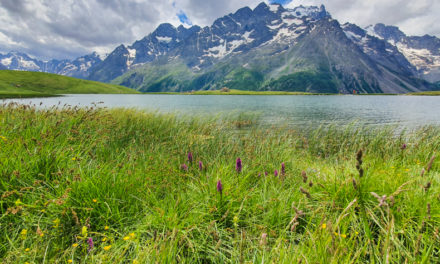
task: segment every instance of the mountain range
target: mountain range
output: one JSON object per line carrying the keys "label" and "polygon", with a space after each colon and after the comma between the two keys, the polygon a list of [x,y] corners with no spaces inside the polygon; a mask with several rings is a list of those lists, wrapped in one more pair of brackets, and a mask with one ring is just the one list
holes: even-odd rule
{"label": "mountain range", "polygon": [[403,93],[436,89],[432,83],[440,82],[440,38],[427,35],[419,37],[407,36],[396,27],[378,24],[364,28],[348,23],[342,25],[327,12],[324,6],[301,6],[291,9],[287,9],[278,4],[269,5],[262,3],[253,9],[245,7],[218,19],[210,26],[175,27],[167,23],[159,25],[157,29],[148,35],[128,46],[120,45],[103,59],[94,53],[71,60],[60,60],[40,61],[22,53],[12,52],[4,55],[0,54],[0,63],[9,69],[20,70],[42,71],[93,80],[118,84],[146,92],[205,90],[225,87],[244,90],[276,90],[339,93]]}

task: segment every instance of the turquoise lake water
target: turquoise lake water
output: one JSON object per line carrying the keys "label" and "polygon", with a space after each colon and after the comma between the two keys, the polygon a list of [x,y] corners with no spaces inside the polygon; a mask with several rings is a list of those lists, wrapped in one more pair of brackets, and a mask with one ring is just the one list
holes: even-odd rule
{"label": "turquoise lake water", "polygon": [[68,95],[61,97],[3,100],[2,103],[7,103],[12,101],[27,104],[35,104],[39,107],[46,107],[67,105],[85,107],[97,102],[100,107],[127,107],[162,112],[168,112],[187,115],[224,114],[243,112],[250,112],[259,114],[262,123],[272,125],[303,126],[316,126],[334,123],[339,125],[348,124],[353,122],[370,125],[395,125],[406,128],[413,128],[426,125],[440,125],[440,97],[418,96],[359,96],[347,95],[329,96],[325,95],[319,96],[307,96],[245,95],[121,95],[109,95],[98,94],[94,95]]}

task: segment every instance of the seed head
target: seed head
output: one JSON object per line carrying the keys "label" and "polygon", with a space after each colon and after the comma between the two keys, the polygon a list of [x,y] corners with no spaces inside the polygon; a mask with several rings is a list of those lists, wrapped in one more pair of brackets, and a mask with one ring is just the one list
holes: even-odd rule
{"label": "seed head", "polygon": [[303,182],[306,183],[307,183],[308,178],[306,173],[307,172],[303,171],[302,170],[301,175],[303,179]]}

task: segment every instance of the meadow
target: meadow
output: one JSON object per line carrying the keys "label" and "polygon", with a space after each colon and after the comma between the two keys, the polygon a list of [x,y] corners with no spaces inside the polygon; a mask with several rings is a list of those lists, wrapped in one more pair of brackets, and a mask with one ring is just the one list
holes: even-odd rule
{"label": "meadow", "polygon": [[83,94],[98,93],[114,94],[129,93],[134,94],[139,92],[129,88],[121,86],[85,80],[48,73],[5,70],[0,70],[0,99],[9,98],[47,97],[63,94]]}
{"label": "meadow", "polygon": [[375,128],[352,125],[344,127],[323,127],[319,129],[276,127],[258,127],[258,117],[244,114],[226,117],[189,117],[140,111],[132,109],[77,108],[73,107],[38,109],[33,106],[11,104],[0,106],[0,263],[277,263],[438,263],[440,259],[440,170],[438,157],[440,146],[440,127],[426,127],[413,131],[396,131],[394,127]]}

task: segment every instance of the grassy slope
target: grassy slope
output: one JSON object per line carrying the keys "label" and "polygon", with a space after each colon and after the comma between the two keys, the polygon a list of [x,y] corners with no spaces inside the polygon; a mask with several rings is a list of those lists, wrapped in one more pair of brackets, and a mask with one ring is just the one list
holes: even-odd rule
{"label": "grassy slope", "polygon": [[[237,133],[236,129],[253,123],[245,118],[226,120],[222,123],[154,114],[121,109],[112,110],[74,109],[36,111],[27,107],[0,107],[0,259],[5,263],[65,263],[71,259],[76,263],[233,263],[248,261],[262,263],[388,263],[438,263],[440,246],[439,228],[440,224],[440,169],[438,160],[434,160],[429,172],[427,163],[440,149],[440,128],[426,128],[413,135],[405,134],[396,137],[392,130],[370,131],[366,129],[318,130],[304,133],[293,130],[247,130]],[[363,164],[364,176],[360,178],[356,166],[356,151],[364,149]],[[235,172],[236,157],[243,159],[242,173]],[[286,168],[285,175],[274,176],[274,170],[279,170],[283,161]],[[218,179],[223,183],[222,198],[216,189]],[[194,153],[194,163],[187,162],[187,151]],[[381,204],[370,192],[386,197]],[[89,251],[88,238],[93,238],[94,248]],[[188,172],[182,169],[183,162],[189,166]],[[203,164],[201,171],[198,166],[200,160]],[[404,142],[407,149],[400,149]]]}
{"label": "grassy slope", "polygon": [[0,73],[0,94],[7,95],[16,95],[18,96],[50,94],[73,94],[104,93],[138,93],[137,91],[121,86],[114,85],[79,79],[52,74],[37,72],[11,71],[7,70],[2,70]]}

